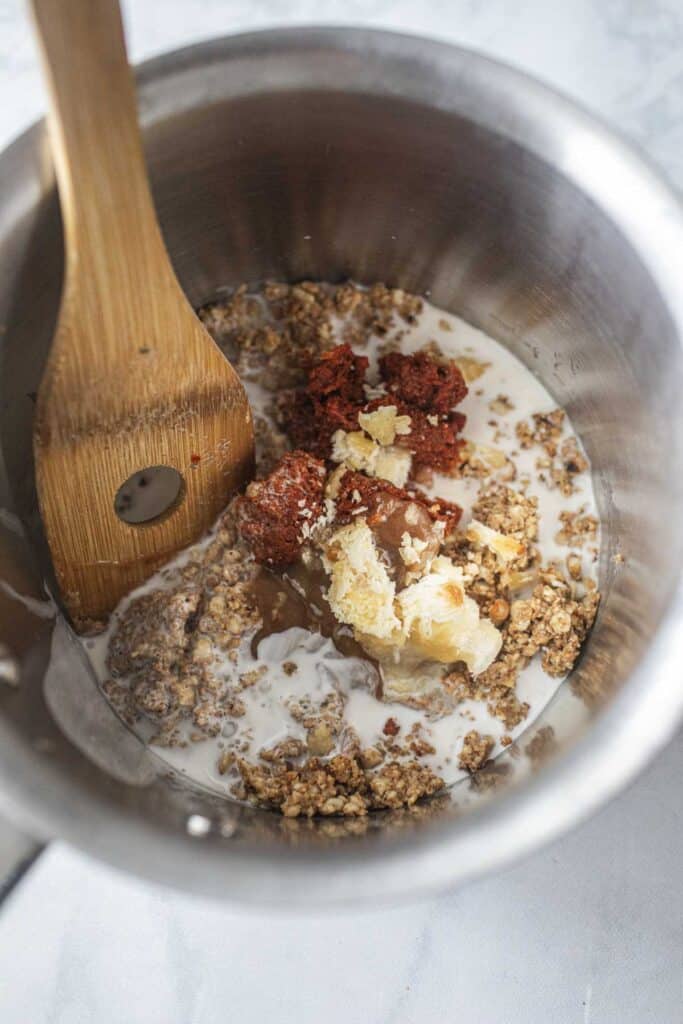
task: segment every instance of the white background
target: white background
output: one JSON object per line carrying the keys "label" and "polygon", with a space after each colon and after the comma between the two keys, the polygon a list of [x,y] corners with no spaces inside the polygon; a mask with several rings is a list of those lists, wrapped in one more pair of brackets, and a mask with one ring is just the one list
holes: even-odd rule
{"label": "white background", "polygon": [[[683,822],[681,816],[683,737],[679,738],[639,783],[592,821],[563,840],[499,876],[423,904],[386,911],[307,917],[247,913],[206,904],[117,875],[57,844],[44,856],[0,916],[0,1024],[285,1024],[575,1024],[677,1024],[683,1020]],[[124,3],[131,54],[135,60],[203,38],[276,24],[360,23],[433,35],[480,49],[534,73],[583,102],[641,145],[679,187],[683,184],[683,0],[335,0],[130,0]],[[0,0],[0,146],[43,111],[44,97],[21,0]]]}

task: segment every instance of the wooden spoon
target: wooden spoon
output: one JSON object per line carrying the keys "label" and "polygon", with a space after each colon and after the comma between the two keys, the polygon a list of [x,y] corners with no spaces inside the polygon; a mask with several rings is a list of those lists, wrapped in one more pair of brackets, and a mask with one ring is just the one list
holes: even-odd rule
{"label": "wooden spoon", "polygon": [[[165,249],[150,194],[137,119],[134,86],[127,60],[120,12],[116,0],[31,0],[51,94],[50,135],[59,188],[65,233],[66,269],[58,325],[37,400],[34,446],[39,503],[63,601],[78,629],[107,616],[124,594],[147,579],[165,560],[197,538],[214,521],[234,490],[246,482],[253,465],[253,426],[248,402],[239,378],[201,324],[181,290]],[[134,502],[150,484],[158,485],[167,513],[149,521],[149,503]],[[121,519],[127,506],[134,507],[127,523]]]}

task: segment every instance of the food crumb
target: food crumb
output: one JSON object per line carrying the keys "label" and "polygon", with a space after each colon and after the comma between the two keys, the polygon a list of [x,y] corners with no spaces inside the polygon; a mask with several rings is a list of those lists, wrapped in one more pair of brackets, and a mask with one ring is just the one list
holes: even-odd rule
{"label": "food crumb", "polygon": [[476,730],[471,730],[464,738],[459,758],[459,765],[461,769],[473,773],[477,771],[485,765],[494,746],[494,739],[488,735],[484,736]]}
{"label": "food crumb", "polygon": [[575,512],[565,510],[560,512],[559,516],[561,527],[555,536],[555,542],[562,546],[581,547],[586,543],[595,539],[598,527],[598,521],[595,516],[586,514],[584,507]]}

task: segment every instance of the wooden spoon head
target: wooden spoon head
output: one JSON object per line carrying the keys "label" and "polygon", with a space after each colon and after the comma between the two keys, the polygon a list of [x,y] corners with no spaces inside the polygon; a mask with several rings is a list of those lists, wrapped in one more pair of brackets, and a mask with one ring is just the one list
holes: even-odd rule
{"label": "wooden spoon head", "polygon": [[[86,630],[105,620],[124,595],[141,584],[179,550],[196,540],[216,519],[233,493],[247,482],[253,471],[253,426],[248,402],[239,378],[178,291],[155,308],[164,310],[163,323],[135,323],[125,314],[117,325],[87,322],[82,313],[88,309],[73,292],[65,295],[52,351],[38,396],[34,446],[39,502],[57,581],[67,610],[78,630]],[[158,466],[173,467],[182,477],[181,491],[172,507],[158,518],[137,525],[122,521],[114,506],[120,487],[135,472]],[[132,330],[140,344],[128,348],[125,358],[118,358],[116,340]],[[93,352],[93,339],[98,333],[102,346]],[[111,347],[104,343],[104,337],[115,339]]]}
{"label": "wooden spoon head", "polygon": [[[77,627],[107,616],[125,593],[138,585],[181,548],[193,541],[213,522],[235,489],[244,483],[252,468],[253,424],[241,382],[195,316],[179,286],[165,250],[148,184],[137,117],[133,80],[127,62],[123,30],[117,0],[31,0],[44,59],[51,103],[49,123],[65,232],[66,274],[58,327],[38,397],[34,444],[39,502],[63,600]],[[158,466],[173,467],[183,478],[182,494],[165,516],[147,523],[124,523],[113,508],[118,490],[135,472]]]}

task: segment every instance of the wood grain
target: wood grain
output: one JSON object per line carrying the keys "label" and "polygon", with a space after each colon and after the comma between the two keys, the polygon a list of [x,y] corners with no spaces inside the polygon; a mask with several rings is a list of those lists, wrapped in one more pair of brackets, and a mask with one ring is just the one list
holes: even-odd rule
{"label": "wood grain", "polygon": [[[231,495],[252,474],[253,428],[248,401],[238,377],[197,318],[181,290],[165,250],[149,190],[137,118],[134,86],[127,62],[120,12],[114,0],[32,0],[34,19],[41,42],[51,98],[49,125],[65,229],[66,271],[58,325],[37,401],[34,442],[39,503],[64,603],[77,627],[106,616],[125,593],[142,582],[175,552],[193,541],[212,523]],[[137,469],[168,464],[181,472],[185,482],[183,500],[164,518],[137,527],[121,522],[114,510],[114,497],[120,485]]]}

